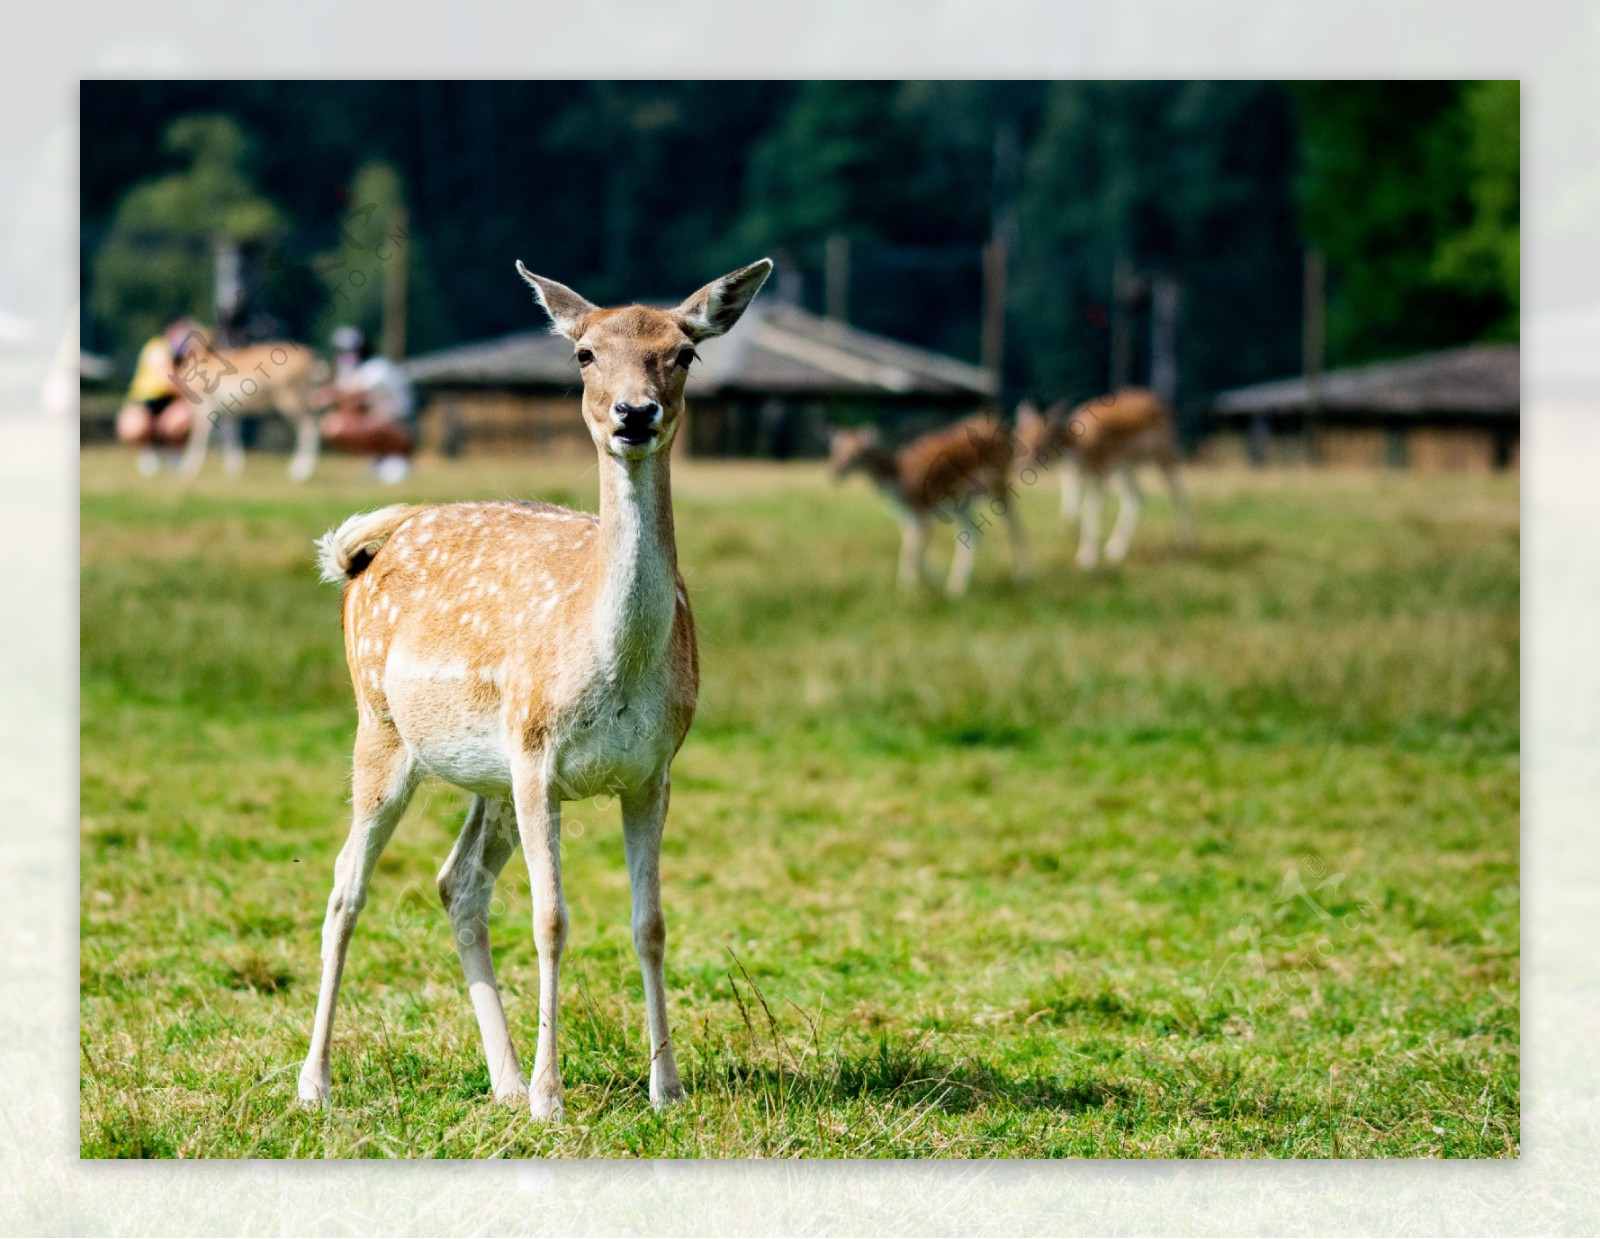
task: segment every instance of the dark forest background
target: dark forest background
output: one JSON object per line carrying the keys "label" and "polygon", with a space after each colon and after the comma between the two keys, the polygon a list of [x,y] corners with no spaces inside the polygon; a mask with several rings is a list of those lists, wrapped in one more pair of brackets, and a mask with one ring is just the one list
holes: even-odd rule
{"label": "dark forest background", "polygon": [[1313,246],[1326,257],[1328,365],[1352,363],[1482,339],[1516,339],[1519,307],[1519,89],[1516,82],[138,82],[84,82],[81,95],[81,235],[85,346],[126,363],[141,341],[177,312],[211,315],[216,237],[243,248],[254,328],[324,343],[332,324],[351,320],[376,333],[381,313],[379,280],[354,290],[348,275],[405,208],[408,354],[532,327],[540,320],[511,264],[516,257],[600,302],[680,297],[715,275],[768,253],[781,262],[780,294],[825,309],[829,237],[849,241],[843,312],[859,326],[977,362],[982,338],[984,245],[999,236],[1008,243],[1005,374],[1008,393],[1086,396],[1109,381],[1102,307],[1113,306],[1113,270],[1175,279],[1182,291],[1178,336],[1180,391],[1187,397],[1300,370],[1303,254]]}

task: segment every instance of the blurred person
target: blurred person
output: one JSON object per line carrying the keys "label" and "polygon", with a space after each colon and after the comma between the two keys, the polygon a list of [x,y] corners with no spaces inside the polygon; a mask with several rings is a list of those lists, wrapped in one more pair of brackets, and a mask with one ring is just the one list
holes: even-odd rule
{"label": "blurred person", "polygon": [[163,462],[157,449],[166,449],[171,458],[188,439],[194,426],[194,413],[189,401],[180,399],[182,392],[175,373],[184,356],[196,324],[186,316],[174,320],[142,346],[126,399],[116,418],[116,433],[120,442],[139,448],[138,471],[147,476],[158,472]]}
{"label": "blurred person", "polygon": [[410,382],[396,362],[376,353],[359,328],[344,326],[334,331],[335,372],[329,393],[335,407],[320,422],[323,441],[337,450],[373,456],[373,472],[385,483],[399,483],[409,478],[416,441],[415,402]]}

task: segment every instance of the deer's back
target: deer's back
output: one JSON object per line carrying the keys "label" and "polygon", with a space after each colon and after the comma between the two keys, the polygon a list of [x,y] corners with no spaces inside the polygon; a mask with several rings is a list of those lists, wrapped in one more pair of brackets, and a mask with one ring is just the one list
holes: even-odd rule
{"label": "deer's back", "polygon": [[951,498],[1003,490],[1015,449],[1011,438],[1000,420],[982,415],[967,418],[951,426],[925,434],[903,447],[897,455],[897,466],[908,502],[915,508],[926,509]]}
{"label": "deer's back", "polygon": [[1170,407],[1148,389],[1125,389],[1115,393],[1108,399],[1103,397],[1078,406],[1067,419],[1068,443],[1090,469],[1105,469],[1122,459],[1153,460],[1168,458],[1174,449],[1174,421]]}

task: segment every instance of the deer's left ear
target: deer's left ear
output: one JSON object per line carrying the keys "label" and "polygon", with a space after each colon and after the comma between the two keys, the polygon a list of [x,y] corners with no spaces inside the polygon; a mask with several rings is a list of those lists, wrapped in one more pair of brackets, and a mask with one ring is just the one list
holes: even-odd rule
{"label": "deer's left ear", "polygon": [[696,342],[726,333],[740,318],[773,269],[772,260],[764,258],[710,283],[685,300],[675,311],[689,336]]}

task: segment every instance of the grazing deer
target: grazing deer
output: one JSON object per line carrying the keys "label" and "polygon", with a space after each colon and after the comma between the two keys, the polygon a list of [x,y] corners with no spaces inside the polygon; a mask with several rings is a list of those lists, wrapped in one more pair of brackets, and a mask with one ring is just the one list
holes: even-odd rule
{"label": "grazing deer", "polygon": [[[346,950],[375,865],[422,774],[433,773],[474,793],[464,826],[437,879],[477,1017],[496,1099],[527,1100],[535,1117],[554,1120],[563,1115],[557,1051],[558,977],[569,922],[561,886],[561,801],[609,793],[619,797],[632,899],[632,932],[642,971],[650,1046],[649,1097],[659,1107],[683,1095],[669,1033],[664,980],[665,928],[659,890],[659,851],[669,794],[669,767],[690,726],[697,700],[698,662],[692,615],[677,563],[669,479],[670,449],[683,415],[684,384],[697,344],[732,328],[773,268],[765,259],[710,283],[674,309],[598,308],[567,287],[517,267],[560,334],[571,340],[583,387],[582,413],[599,455],[599,515],[539,503],[495,502],[389,507],[350,519],[319,541],[323,575],[345,583],[342,613],[345,644],[358,705],[351,833],[338,859],[323,932],[323,972],[310,1048],[298,1085],[303,1101],[322,1104],[330,1094],[330,1035]],[[539,970],[539,1026],[532,1078],[525,1084],[506,1024],[486,932],[492,886],[520,839],[529,866]]]}
{"label": "grazing deer", "polygon": [[320,439],[312,407],[311,390],[319,369],[325,368],[308,347],[286,341],[265,342],[234,348],[215,348],[209,332],[202,328],[191,333],[173,376],[196,407],[193,426],[181,464],[182,472],[191,477],[200,473],[213,426],[218,427],[223,446],[224,469],[235,476],[243,471],[244,459],[238,419],[241,415],[276,411],[288,418],[296,430],[296,448],[287,470],[291,481],[307,481],[315,469]]}
{"label": "grazing deer", "polygon": [[1018,407],[1019,469],[1042,468],[1063,457],[1061,519],[1070,521],[1074,506],[1080,506],[1080,543],[1076,561],[1081,568],[1095,567],[1100,555],[1099,539],[1105,480],[1110,474],[1120,500],[1117,521],[1103,549],[1108,562],[1120,563],[1127,554],[1140,514],[1140,494],[1134,472],[1138,464],[1151,463],[1160,468],[1171,491],[1180,526],[1180,540],[1190,546],[1196,539],[1193,512],[1177,473],[1177,444],[1172,411],[1159,397],[1147,389],[1123,389],[1070,409],[1064,400],[1042,414],[1029,402]]}
{"label": "grazing deer", "polygon": [[957,543],[946,588],[951,596],[963,594],[969,585],[979,528],[970,511],[975,500],[987,497],[993,510],[1004,516],[1011,538],[1016,579],[1026,580],[1029,570],[1024,535],[1008,491],[1014,445],[1002,425],[994,418],[978,414],[954,425],[922,435],[893,453],[882,445],[876,427],[830,431],[830,467],[835,482],[855,471],[864,472],[892,502],[904,528],[898,578],[901,588],[910,588],[925,577],[924,556],[929,518],[935,515],[958,524]]}

